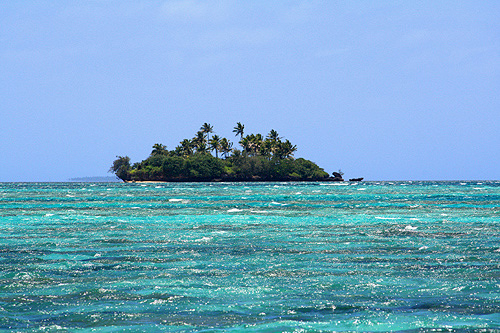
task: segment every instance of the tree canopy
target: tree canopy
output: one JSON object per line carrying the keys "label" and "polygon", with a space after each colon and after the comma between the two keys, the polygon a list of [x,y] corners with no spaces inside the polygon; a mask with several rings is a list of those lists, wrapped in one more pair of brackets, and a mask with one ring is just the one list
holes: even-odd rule
{"label": "tree canopy", "polygon": [[273,129],[264,137],[261,133],[244,135],[244,125],[238,122],[233,130],[235,136],[240,137],[239,143],[242,149],[233,148],[233,143],[228,139],[215,134],[210,139],[209,134],[214,133],[213,126],[205,122],[192,139],[183,139],[174,149],[169,151],[165,145],[158,143],[153,144],[150,156],[144,160],[130,165],[130,158],[126,156],[118,156],[109,170],[125,181],[286,181],[290,180],[311,181],[327,180],[331,178],[324,170],[311,161],[301,158],[295,159],[294,154],[298,148],[289,141],[279,136],[278,132]]}

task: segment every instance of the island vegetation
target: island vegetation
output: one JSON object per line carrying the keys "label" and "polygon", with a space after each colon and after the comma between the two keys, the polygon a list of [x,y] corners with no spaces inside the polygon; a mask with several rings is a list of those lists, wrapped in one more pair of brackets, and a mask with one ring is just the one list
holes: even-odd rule
{"label": "island vegetation", "polygon": [[129,156],[117,156],[110,169],[116,176],[124,181],[168,181],[172,182],[195,181],[310,181],[343,180],[341,174],[335,172],[333,177],[313,162],[302,158],[294,158],[297,147],[288,140],[280,137],[277,131],[271,130],[266,137],[260,134],[253,134],[245,135],[244,125],[238,122],[233,131],[239,140],[240,149],[233,147],[233,143],[228,138],[222,138],[215,134],[210,124],[204,123],[192,139],[184,139],[172,150],[168,150],[165,145],[158,143],[153,145],[151,153],[144,161],[131,164]]}

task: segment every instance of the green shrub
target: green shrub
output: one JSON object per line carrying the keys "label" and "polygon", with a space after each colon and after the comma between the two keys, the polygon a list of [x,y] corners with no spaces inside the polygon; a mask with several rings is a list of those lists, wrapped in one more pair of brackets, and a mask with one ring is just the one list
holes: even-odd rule
{"label": "green shrub", "polygon": [[162,169],[163,167],[163,175],[165,179],[173,179],[180,178],[187,175],[186,164],[185,159],[179,156],[168,156],[163,162]]}
{"label": "green shrub", "polygon": [[300,178],[305,180],[308,179],[319,179],[328,177],[328,173],[327,173],[317,165],[311,161],[301,158],[294,161],[294,173],[298,174]]}
{"label": "green shrub", "polygon": [[191,156],[186,159],[186,169],[189,170],[189,177],[195,180],[211,180],[221,178],[224,170],[224,166],[223,162],[219,159],[209,154],[196,154]]}

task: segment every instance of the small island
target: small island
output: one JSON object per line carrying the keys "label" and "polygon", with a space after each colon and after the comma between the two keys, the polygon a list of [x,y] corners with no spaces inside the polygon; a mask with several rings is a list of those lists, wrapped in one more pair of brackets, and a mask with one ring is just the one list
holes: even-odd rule
{"label": "small island", "polygon": [[222,138],[215,134],[210,124],[204,123],[192,139],[183,139],[175,149],[169,151],[165,145],[158,143],[153,145],[153,149],[149,157],[131,165],[129,156],[117,156],[109,171],[114,173],[117,177],[126,182],[156,181],[173,182],[254,181],[343,181],[341,172],[334,172],[332,177],[320,167],[313,162],[302,158],[295,159],[293,156],[297,149],[290,141],[279,136],[277,131],[271,130],[265,138],[260,134],[254,134],[244,135],[244,125],[238,122],[233,131],[238,138],[241,149],[233,148],[233,143],[226,138]]}

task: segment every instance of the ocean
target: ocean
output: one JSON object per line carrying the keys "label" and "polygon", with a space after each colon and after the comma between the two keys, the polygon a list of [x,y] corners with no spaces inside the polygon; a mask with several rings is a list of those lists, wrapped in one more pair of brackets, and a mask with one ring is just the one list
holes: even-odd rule
{"label": "ocean", "polygon": [[272,183],[0,183],[0,330],[19,332],[102,332],[129,331],[166,332],[327,332],[335,331],[466,332],[500,332],[500,181],[415,182]]}

